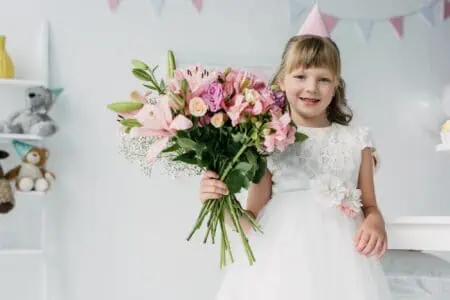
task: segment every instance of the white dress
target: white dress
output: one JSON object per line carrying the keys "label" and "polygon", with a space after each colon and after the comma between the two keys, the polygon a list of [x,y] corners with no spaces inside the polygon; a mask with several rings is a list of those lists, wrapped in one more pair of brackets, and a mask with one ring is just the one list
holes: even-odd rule
{"label": "white dress", "polygon": [[[268,161],[268,167],[273,176],[272,198],[263,209],[258,217],[263,233],[253,232],[249,234],[249,241],[257,261],[250,267],[241,245],[234,245],[235,262],[226,266],[224,278],[215,299],[221,300],[391,300],[388,282],[380,262],[375,256],[367,257],[356,250],[354,240],[357,231],[363,219],[359,206],[360,200],[360,192],[357,188],[357,183],[361,158],[361,149],[374,146],[368,127],[346,126],[334,123],[330,126],[322,128],[299,127],[310,136],[305,142],[291,146],[286,152],[273,154]],[[336,205],[343,202],[359,211],[356,217],[346,216]]]}

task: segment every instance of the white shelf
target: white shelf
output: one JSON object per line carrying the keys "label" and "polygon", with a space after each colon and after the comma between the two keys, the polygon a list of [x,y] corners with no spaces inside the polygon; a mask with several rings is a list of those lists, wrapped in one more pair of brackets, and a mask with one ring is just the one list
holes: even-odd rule
{"label": "white shelf", "polygon": [[34,80],[14,79],[6,79],[0,78],[0,87],[9,86],[7,87],[12,87],[25,88],[37,86],[45,86],[44,82]]}
{"label": "white shelf", "polygon": [[15,139],[16,140],[36,141],[40,141],[43,140],[43,137],[41,136],[30,134],[14,134],[4,133],[0,133],[0,143],[10,142],[11,141]]}
{"label": "white shelf", "polygon": [[1,249],[0,247],[0,255],[42,255],[43,253],[43,251],[39,249]]}
{"label": "white shelf", "polygon": [[46,195],[46,192],[32,191],[29,192],[19,191],[16,190],[15,193],[16,195],[33,196],[42,196]]}
{"label": "white shelf", "polygon": [[440,152],[449,151],[450,151],[450,145],[440,144],[436,146],[436,151]]}

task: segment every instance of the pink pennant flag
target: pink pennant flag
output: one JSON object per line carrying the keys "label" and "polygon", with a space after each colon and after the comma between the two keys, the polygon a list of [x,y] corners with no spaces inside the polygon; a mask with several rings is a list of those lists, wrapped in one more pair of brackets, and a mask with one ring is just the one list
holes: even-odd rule
{"label": "pink pennant flag", "polygon": [[200,13],[202,9],[203,4],[203,0],[192,0],[192,2],[196,9],[198,13]]}
{"label": "pink pennant flag", "polygon": [[444,21],[448,18],[450,17],[450,0],[443,0],[443,19]]}
{"label": "pink pennant flag", "polygon": [[322,13],[322,17],[326,27],[329,34],[331,34],[331,33],[335,27],[339,20],[338,18],[333,16]]}
{"label": "pink pennant flag", "polygon": [[109,7],[111,11],[115,11],[118,7],[120,3],[120,0],[108,0]]}
{"label": "pink pennant flag", "polygon": [[399,38],[403,37],[404,32],[403,25],[404,17],[402,16],[398,16],[390,19],[390,21],[392,25],[395,29]]}

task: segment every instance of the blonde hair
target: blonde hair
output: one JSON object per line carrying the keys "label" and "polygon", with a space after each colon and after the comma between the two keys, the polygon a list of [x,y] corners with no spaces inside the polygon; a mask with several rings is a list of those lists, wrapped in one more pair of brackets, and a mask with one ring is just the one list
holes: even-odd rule
{"label": "blonde hair", "polygon": [[331,39],[313,35],[293,36],[288,42],[283,52],[282,56],[281,63],[272,81],[272,85],[277,85],[286,75],[299,68],[322,67],[330,69],[336,77],[338,82],[334,96],[327,110],[327,117],[329,121],[339,123],[347,126],[353,118],[353,114],[351,109],[347,103],[345,89],[345,83],[341,76],[341,66],[340,53],[338,47]]}

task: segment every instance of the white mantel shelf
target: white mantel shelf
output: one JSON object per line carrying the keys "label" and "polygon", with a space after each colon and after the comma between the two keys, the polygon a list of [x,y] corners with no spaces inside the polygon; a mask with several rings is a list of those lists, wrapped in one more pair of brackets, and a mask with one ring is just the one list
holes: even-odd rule
{"label": "white mantel shelf", "polygon": [[0,88],[5,86],[10,87],[26,88],[30,87],[41,86],[45,86],[44,82],[39,81],[35,80],[15,79],[8,79],[0,78]]}
{"label": "white mantel shelf", "polygon": [[42,137],[37,135],[27,134],[14,134],[4,133],[0,133],[0,143],[9,143],[13,140],[17,140],[34,141],[40,141],[44,138]]}
{"label": "white mantel shelf", "polygon": [[389,249],[417,250],[428,251],[450,251],[450,216],[404,216],[395,218],[386,219],[386,225],[388,237],[388,241]]}

